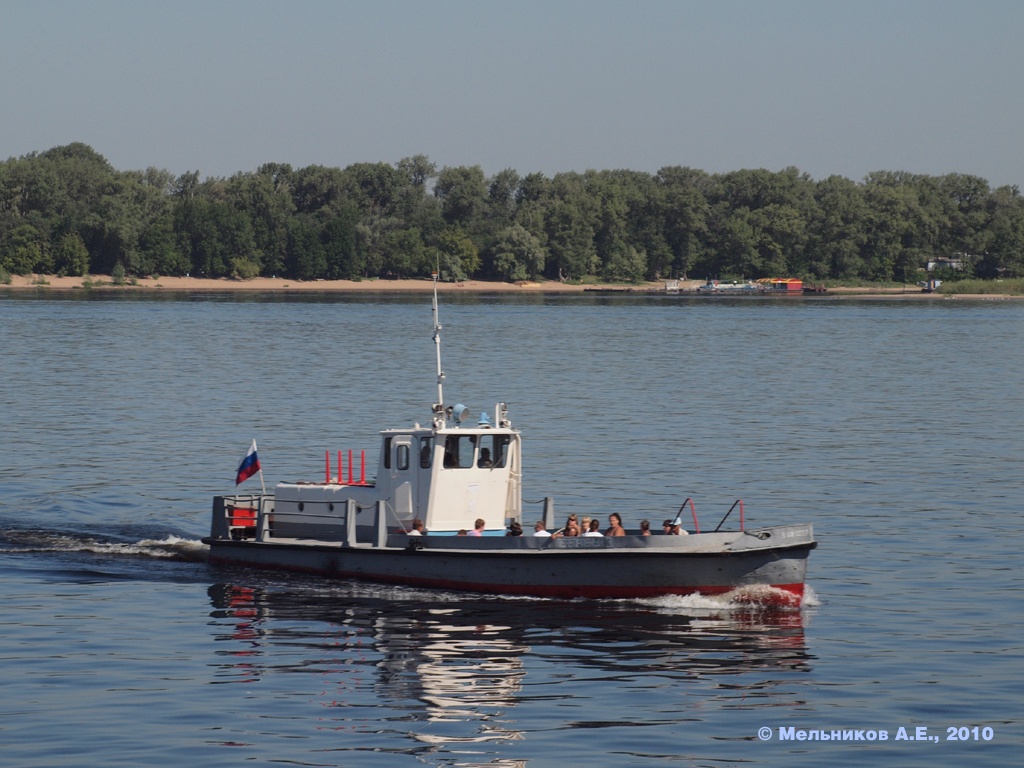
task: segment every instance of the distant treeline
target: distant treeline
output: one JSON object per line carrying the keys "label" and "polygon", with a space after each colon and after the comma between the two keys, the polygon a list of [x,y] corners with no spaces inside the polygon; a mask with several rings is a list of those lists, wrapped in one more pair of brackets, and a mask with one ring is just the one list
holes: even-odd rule
{"label": "distant treeline", "polygon": [[229,277],[280,276],[298,280],[426,276],[439,267],[443,279],[486,278],[513,281],[531,279],[633,281],[675,278],[792,276],[813,280],[913,281],[928,261],[940,257],[962,260],[964,277],[1024,276],[1024,202],[1016,186],[991,189],[986,179],[962,174],[931,176],[887,171],[872,173],[860,183],[835,175],[818,182],[794,168],[712,174],[686,167],[667,167],[654,174],[624,170],[522,175],[509,168],[488,178],[479,166],[438,168],[423,154],[388,163],[359,163],[343,168],[271,164],[226,178],[200,178],[198,171],[176,176],[164,170],[118,171],[88,145],[76,143],[0,162],[0,273],[103,274]]}

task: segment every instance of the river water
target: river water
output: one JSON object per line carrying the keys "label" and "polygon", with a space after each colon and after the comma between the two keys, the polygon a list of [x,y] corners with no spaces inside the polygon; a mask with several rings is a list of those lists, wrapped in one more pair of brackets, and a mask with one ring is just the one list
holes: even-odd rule
{"label": "river water", "polygon": [[668,517],[691,495],[703,522],[714,525],[737,498],[743,498],[749,525],[813,522],[820,546],[810,557],[808,603],[799,611],[768,612],[697,598],[632,601],[555,601],[449,594],[211,567],[203,559],[211,495],[231,491],[237,463],[255,437],[267,481],[320,479],[325,450],[364,449],[375,467],[378,429],[428,422],[436,390],[429,300],[423,296],[66,295],[0,292],[0,572],[4,593],[0,654],[0,764],[15,766],[150,765],[451,766],[856,765],[943,766],[1016,764],[1024,741],[1024,621],[1020,564],[1024,394],[1021,376],[1024,303],[1011,301],[679,298],[623,296],[443,296],[441,310],[447,400],[489,410],[501,399],[524,436],[526,514],[540,516],[540,498],[554,496],[557,515],[622,512],[627,525]]}

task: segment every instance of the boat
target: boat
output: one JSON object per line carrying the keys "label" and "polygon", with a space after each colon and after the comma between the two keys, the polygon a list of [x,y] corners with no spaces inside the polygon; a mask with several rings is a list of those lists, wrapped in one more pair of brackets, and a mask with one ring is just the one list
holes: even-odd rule
{"label": "boat", "polygon": [[[524,521],[522,494],[522,433],[510,421],[508,405],[499,401],[492,412],[479,411],[474,419],[465,405],[445,403],[435,276],[433,303],[433,337],[436,350],[437,394],[429,423],[381,431],[376,476],[366,479],[365,453],[360,455],[358,474],[350,451],[345,475],[344,455],[339,452],[336,473],[327,454],[323,481],[280,482],[270,491],[214,496],[208,545],[210,562],[423,588],[555,598],[638,598],[699,594],[740,601],[799,606],[804,592],[808,554],[816,545],[811,524],[746,528],[742,501],[737,501],[713,531],[702,531],[692,499],[667,515],[679,532],[687,503],[692,514],[693,530],[685,535],[641,535],[640,530],[627,530],[625,536],[566,536],[555,530],[554,501],[549,497],[544,500],[543,526],[555,536],[509,535],[516,529],[534,530],[534,521]],[[249,478],[259,467],[255,440],[240,469],[239,481]],[[720,530],[738,505],[739,528]]]}
{"label": "boat", "polygon": [[762,288],[749,280],[742,283],[734,280],[726,282],[713,279],[709,277],[703,285],[697,286],[695,290],[699,294],[751,294],[764,292]]}

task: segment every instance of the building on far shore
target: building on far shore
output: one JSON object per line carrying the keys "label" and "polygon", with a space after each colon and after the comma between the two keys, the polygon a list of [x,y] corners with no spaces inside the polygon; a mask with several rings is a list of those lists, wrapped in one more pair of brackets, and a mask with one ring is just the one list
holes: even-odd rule
{"label": "building on far shore", "polygon": [[762,278],[756,281],[770,291],[798,293],[802,293],[803,289],[803,284],[802,280],[794,278]]}
{"label": "building on far shore", "polygon": [[926,266],[926,270],[929,274],[938,269],[945,269],[959,271],[964,270],[964,260],[960,258],[934,257],[927,262]]}

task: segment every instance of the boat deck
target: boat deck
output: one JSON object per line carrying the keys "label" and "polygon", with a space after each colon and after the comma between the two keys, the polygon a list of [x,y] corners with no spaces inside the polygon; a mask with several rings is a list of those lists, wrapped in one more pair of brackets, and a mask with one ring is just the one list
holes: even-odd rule
{"label": "boat deck", "polygon": [[809,525],[764,528],[742,531],[715,532],[682,536],[654,535],[650,536],[630,535],[619,537],[499,537],[435,536],[411,537],[404,534],[389,534],[385,547],[377,547],[371,542],[360,542],[349,545],[342,541],[329,541],[321,539],[269,536],[260,541],[250,538],[231,542],[261,547],[282,547],[339,550],[346,548],[389,551],[424,550],[432,552],[469,553],[479,552],[494,553],[508,552],[546,554],[551,553],[636,551],[641,550],[652,553],[693,554],[722,554],[763,549],[776,549],[814,545],[813,530]]}

